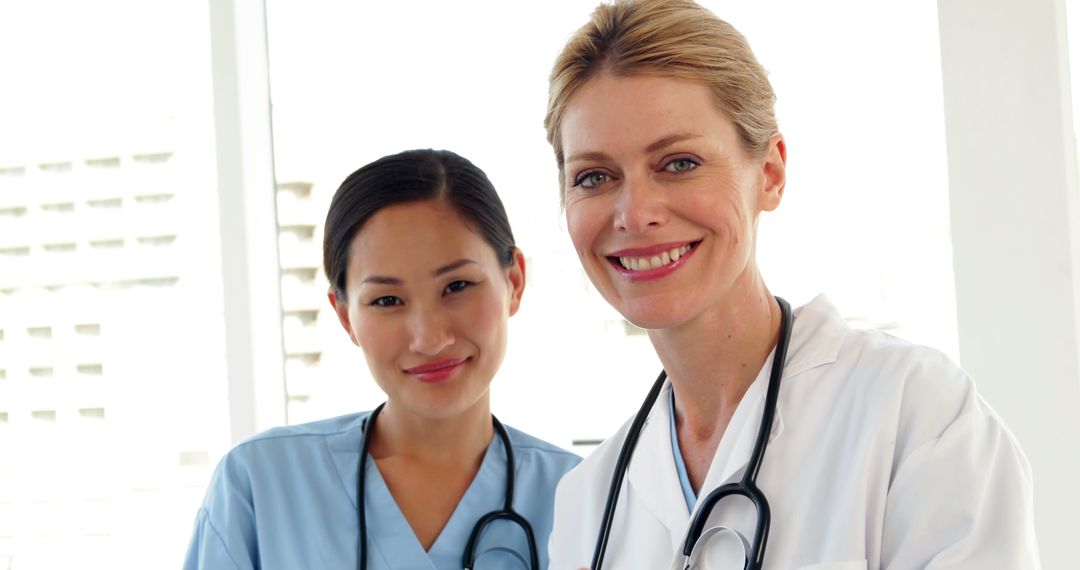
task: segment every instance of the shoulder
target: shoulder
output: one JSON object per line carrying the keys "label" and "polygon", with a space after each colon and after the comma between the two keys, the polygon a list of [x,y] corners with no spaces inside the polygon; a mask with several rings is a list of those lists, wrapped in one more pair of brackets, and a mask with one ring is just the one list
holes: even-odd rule
{"label": "shoulder", "polygon": [[234,450],[253,446],[284,445],[300,442],[307,439],[315,439],[338,435],[353,430],[359,430],[364,419],[368,416],[369,412],[356,413],[300,424],[275,427],[251,436],[238,444]]}
{"label": "shoulder", "polygon": [[250,487],[252,479],[261,475],[269,476],[275,473],[291,472],[298,462],[309,462],[317,456],[328,455],[330,443],[352,437],[359,446],[361,424],[367,412],[351,414],[297,425],[275,427],[254,435],[238,443],[221,459],[215,472],[211,488],[223,486],[245,488]]}
{"label": "shoulder", "polygon": [[[785,370],[785,379],[790,378],[793,385],[808,384],[807,388],[837,397],[849,396],[886,400],[908,399],[923,400],[930,398],[956,401],[967,398],[975,388],[967,374],[945,354],[938,349],[913,343],[878,330],[851,328],[836,309],[823,297],[818,297],[798,310]],[[804,373],[813,379],[801,379]]]}
{"label": "shoulder", "polygon": [[584,499],[587,503],[578,506],[586,507],[596,500],[605,500],[612,471],[615,465],[623,443],[633,421],[632,416],[621,426],[617,432],[598,446],[561,480],[557,493],[557,501],[571,500],[575,502]]}
{"label": "shoulder", "polygon": [[527,457],[529,462],[548,466],[557,472],[560,477],[565,473],[581,462],[581,457],[574,453],[509,426],[505,426],[516,454],[521,457],[524,462]]}
{"label": "shoulder", "polygon": [[833,409],[848,409],[853,414],[892,432],[897,461],[909,455],[921,446],[934,442],[949,430],[973,422],[980,426],[978,433],[962,430],[973,437],[993,433],[1011,439],[1004,424],[978,394],[975,381],[947,355],[935,348],[914,343],[877,330],[851,328],[826,300],[819,298],[800,309],[795,336],[799,333],[799,320],[805,315],[800,351],[814,346],[820,352],[833,354],[832,358],[821,360],[827,365],[807,370],[807,378],[792,378],[792,385],[799,394],[798,400],[821,398],[828,400]]}

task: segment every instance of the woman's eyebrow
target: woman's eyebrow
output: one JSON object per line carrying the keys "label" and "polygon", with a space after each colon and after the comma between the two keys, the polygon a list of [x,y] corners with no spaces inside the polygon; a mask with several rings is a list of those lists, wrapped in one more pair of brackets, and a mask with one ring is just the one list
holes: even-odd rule
{"label": "woman's eyebrow", "polygon": [[654,152],[679,142],[696,138],[700,138],[702,135],[698,133],[688,132],[680,132],[664,137],[648,145],[644,150],[648,153]]}
{"label": "woman's eyebrow", "polygon": [[441,267],[437,269],[433,272],[433,276],[439,276],[453,271],[465,265],[478,262],[466,258],[462,258]]}
{"label": "woman's eyebrow", "polygon": [[394,285],[399,285],[403,282],[397,278],[384,276],[372,275],[361,280],[360,284],[371,284]]}
{"label": "woman's eyebrow", "polygon": [[[655,141],[646,146],[644,150],[648,154],[664,148],[683,141],[700,138],[704,135],[694,132],[681,132],[669,135]],[[587,152],[576,153],[568,157],[565,162],[570,163],[578,161],[602,161],[608,159],[608,155],[602,152],[592,151],[585,151]]]}

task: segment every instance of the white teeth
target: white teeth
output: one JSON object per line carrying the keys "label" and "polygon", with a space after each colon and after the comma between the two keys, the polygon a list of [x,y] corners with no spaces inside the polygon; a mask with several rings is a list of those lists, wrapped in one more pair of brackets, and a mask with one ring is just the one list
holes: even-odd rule
{"label": "white teeth", "polygon": [[683,256],[692,249],[690,245],[684,245],[661,253],[661,254],[649,257],[619,257],[619,263],[626,269],[633,271],[643,271],[660,268],[680,259]]}

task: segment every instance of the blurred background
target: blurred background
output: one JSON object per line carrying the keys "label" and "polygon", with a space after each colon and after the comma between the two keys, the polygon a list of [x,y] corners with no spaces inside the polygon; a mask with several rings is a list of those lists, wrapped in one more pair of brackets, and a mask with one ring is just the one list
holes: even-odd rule
{"label": "blurred background", "polygon": [[[409,148],[448,148],[486,170],[503,197],[529,267],[523,310],[511,320],[509,353],[493,387],[494,411],[507,423],[584,455],[633,413],[660,368],[645,335],[607,307],[580,270],[560,212],[554,160],[542,126],[550,65],[570,34],[587,20],[596,0],[544,2],[446,1],[44,0],[0,3],[0,569],[178,567],[206,484],[222,453],[255,431],[372,408],[384,399],[326,301],[320,249],[326,206],[344,176],[373,159]],[[854,326],[876,328],[942,350],[970,370],[985,397],[1010,425],[1032,460],[1043,561],[1047,568],[1077,567],[1071,548],[1080,501],[1078,330],[1076,151],[1068,37],[1075,4],[1063,0],[920,2],[702,1],[747,36],[776,88],[779,123],[789,148],[788,184],[783,205],[761,221],[758,258],[771,289],[797,306],[824,292]]]}

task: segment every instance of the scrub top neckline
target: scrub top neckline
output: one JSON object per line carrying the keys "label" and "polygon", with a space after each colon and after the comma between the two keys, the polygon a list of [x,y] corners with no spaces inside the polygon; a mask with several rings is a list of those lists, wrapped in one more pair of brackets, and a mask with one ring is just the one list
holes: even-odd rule
{"label": "scrub top neckline", "polygon": [[[465,545],[476,521],[467,520],[471,513],[491,511],[502,506],[502,493],[492,494],[486,491],[493,488],[503,489],[505,485],[506,467],[506,458],[500,441],[493,435],[477,473],[456,506],[453,512],[429,549],[425,551],[393,497],[374,460],[370,455],[363,459],[367,462],[365,480],[368,494],[365,498],[369,532],[369,544],[377,548],[387,561],[392,560],[407,567],[434,568],[460,566]],[[391,556],[381,550],[392,544],[394,551]]]}

